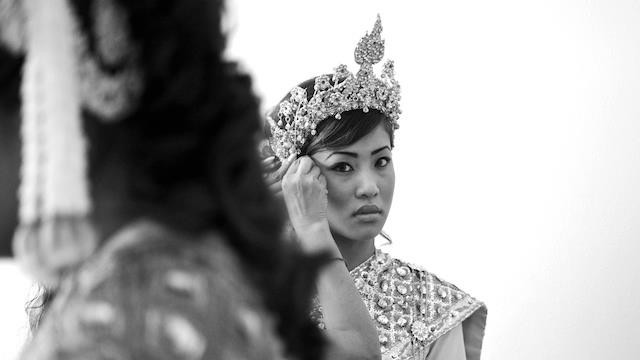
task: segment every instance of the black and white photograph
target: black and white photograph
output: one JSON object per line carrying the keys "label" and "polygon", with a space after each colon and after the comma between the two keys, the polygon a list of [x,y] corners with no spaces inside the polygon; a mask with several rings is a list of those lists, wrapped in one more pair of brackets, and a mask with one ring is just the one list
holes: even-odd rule
{"label": "black and white photograph", "polygon": [[0,358],[8,360],[129,360],[282,359],[483,360],[640,359],[640,0],[473,1],[283,0],[0,0],[0,283]]}

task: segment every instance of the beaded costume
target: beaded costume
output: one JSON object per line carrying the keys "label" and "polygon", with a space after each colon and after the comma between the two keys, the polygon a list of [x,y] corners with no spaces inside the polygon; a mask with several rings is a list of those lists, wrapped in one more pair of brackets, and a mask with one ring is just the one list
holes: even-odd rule
{"label": "beaded costume", "polygon": [[[394,258],[378,249],[375,254],[350,272],[356,286],[378,330],[382,356],[384,360],[403,360],[424,359],[428,356],[430,348],[437,340],[457,326],[462,325],[465,338],[465,352],[468,360],[479,360],[486,315],[485,305],[453,285],[418,267]],[[311,315],[319,324],[323,328],[321,307],[317,305]]]}

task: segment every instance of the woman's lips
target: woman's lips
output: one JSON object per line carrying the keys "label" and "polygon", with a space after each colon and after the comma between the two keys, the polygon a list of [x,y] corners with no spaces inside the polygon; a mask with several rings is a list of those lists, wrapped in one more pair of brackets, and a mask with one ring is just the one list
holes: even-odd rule
{"label": "woman's lips", "polygon": [[378,207],[374,205],[364,205],[356,210],[353,215],[358,219],[365,222],[377,221],[382,216],[382,210]]}
{"label": "woman's lips", "polygon": [[383,211],[380,208],[375,205],[364,205],[357,209],[354,213],[354,215],[360,215],[377,214],[375,213],[379,214]]}

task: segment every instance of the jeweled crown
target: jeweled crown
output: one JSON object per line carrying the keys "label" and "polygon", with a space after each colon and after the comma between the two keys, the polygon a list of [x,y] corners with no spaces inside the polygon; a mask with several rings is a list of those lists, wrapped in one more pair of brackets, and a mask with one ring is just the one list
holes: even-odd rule
{"label": "jeweled crown", "polygon": [[292,89],[288,97],[279,104],[278,119],[268,118],[271,129],[270,145],[276,155],[283,161],[292,154],[300,154],[302,148],[309,139],[316,135],[316,127],[322,121],[332,116],[339,120],[342,112],[359,109],[365,112],[375,109],[383,113],[393,125],[394,129],[398,129],[400,91],[400,87],[394,76],[394,65],[392,60],[385,61],[380,78],[374,74],[373,66],[382,60],[384,53],[384,41],[381,37],[382,27],[379,14],[371,33],[367,33],[358,43],[354,53],[355,61],[361,67],[355,75],[349,71],[346,65],[339,65],[332,75],[322,75],[315,78],[313,95],[309,99],[306,89],[298,86]]}

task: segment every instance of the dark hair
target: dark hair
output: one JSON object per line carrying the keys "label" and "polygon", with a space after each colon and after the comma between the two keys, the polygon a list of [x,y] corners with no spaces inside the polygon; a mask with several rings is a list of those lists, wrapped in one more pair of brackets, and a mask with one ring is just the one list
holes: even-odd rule
{"label": "dark hair", "polygon": [[19,182],[20,147],[19,132],[20,134],[19,101],[20,71],[22,63],[22,59],[0,46],[0,196],[3,200],[0,204],[0,256],[11,256],[11,241],[17,222],[18,207],[16,194]]}
{"label": "dark hair", "polygon": [[[356,109],[341,113],[341,118],[330,117],[323,120],[318,124],[316,130],[318,134],[305,144],[301,150],[301,155],[311,155],[323,149],[335,149],[345,147],[353,144],[371,132],[382,123],[390,138],[391,147],[394,147],[394,128],[389,118],[380,111],[376,109],[369,109],[368,113],[360,109]],[[315,78],[311,78],[297,85],[306,90],[308,99],[312,97],[314,89]],[[278,119],[278,107],[275,107],[269,115],[274,119]],[[265,132],[269,137],[271,131],[265,127]],[[291,94],[287,94],[280,102],[288,99]],[[270,125],[265,124],[266,127]]]}
{"label": "dark hair", "polygon": [[366,113],[359,109],[343,112],[340,119],[328,118],[319,123],[316,129],[318,134],[302,148],[302,153],[311,155],[323,149],[335,149],[348,146],[356,142],[368,134],[382,123],[390,137],[391,147],[393,147],[394,139],[394,135],[393,126],[386,116],[376,109],[371,109]]}
{"label": "dark hair", "polygon": [[18,110],[20,101],[19,92],[21,77],[21,71],[23,60],[23,56],[16,55],[12,53],[0,43],[0,107],[7,111],[14,111]]}
{"label": "dark hair", "polygon": [[[258,101],[252,90],[250,77],[239,71],[235,63],[224,61],[225,36],[221,31],[222,1],[200,0],[118,0],[127,13],[132,37],[140,51],[139,65],[144,72],[145,89],[136,110],[126,118],[114,123],[98,122],[93,114],[85,113],[85,126],[90,142],[90,175],[95,206],[93,219],[102,233],[108,233],[136,217],[145,216],[187,233],[200,233],[214,229],[223,234],[229,245],[238,255],[249,277],[278,321],[278,331],[290,355],[296,358],[317,359],[322,358],[323,340],[321,332],[308,316],[316,274],[323,261],[321,257],[305,255],[285,242],[282,237],[284,216],[282,209],[263,183],[254,135],[260,128]],[[90,29],[92,22],[90,7],[86,0],[72,0],[84,30]],[[46,300],[54,296],[45,290]]]}

